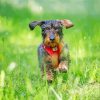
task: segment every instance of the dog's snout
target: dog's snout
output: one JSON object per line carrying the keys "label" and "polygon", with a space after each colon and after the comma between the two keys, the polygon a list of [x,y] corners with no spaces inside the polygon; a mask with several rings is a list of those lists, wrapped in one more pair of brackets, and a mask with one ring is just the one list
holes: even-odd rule
{"label": "dog's snout", "polygon": [[55,35],[52,33],[49,38],[50,38],[51,42],[52,41],[55,39]]}

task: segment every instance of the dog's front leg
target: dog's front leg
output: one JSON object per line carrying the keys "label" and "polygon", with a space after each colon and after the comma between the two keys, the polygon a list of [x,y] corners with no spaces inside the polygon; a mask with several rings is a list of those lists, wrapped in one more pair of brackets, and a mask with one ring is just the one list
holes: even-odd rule
{"label": "dog's front leg", "polygon": [[[42,77],[44,79],[46,78],[46,80],[48,80],[48,82],[51,82],[53,80],[53,72],[52,72],[52,67],[51,67],[52,65],[51,65],[51,57],[48,55],[40,44],[39,48],[38,48],[38,60],[39,60],[39,66],[40,66],[41,73]],[[45,77],[46,76],[46,77]]]}
{"label": "dog's front leg", "polygon": [[45,69],[45,64],[44,60],[45,52],[41,44],[38,48],[38,57],[39,65],[41,72],[42,79],[44,77]]}
{"label": "dog's front leg", "polygon": [[69,52],[67,45],[66,44],[63,48],[59,58],[59,63],[58,70],[61,72],[67,72],[68,70],[69,65],[70,61]]}

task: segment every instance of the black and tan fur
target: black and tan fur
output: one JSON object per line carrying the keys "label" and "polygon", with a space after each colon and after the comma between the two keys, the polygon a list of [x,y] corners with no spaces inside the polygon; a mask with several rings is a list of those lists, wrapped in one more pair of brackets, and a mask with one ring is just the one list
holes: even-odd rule
{"label": "black and tan fur", "polygon": [[[69,28],[73,26],[72,22],[69,20],[63,19],[65,20],[52,20],[38,21],[34,21],[29,24],[30,29],[33,30],[38,24],[41,27],[42,31],[43,42],[41,44],[38,49],[39,67],[40,65],[42,76],[43,77],[46,69],[46,73],[47,79],[48,81],[52,81],[54,78],[54,72],[56,71],[63,72],[67,72],[69,65],[70,60],[69,56],[69,52],[68,49],[67,44],[64,44],[63,39],[63,34],[62,29],[64,25],[65,28]],[[57,53],[52,55],[47,52],[45,48],[48,48],[55,52],[59,49],[58,54]]]}

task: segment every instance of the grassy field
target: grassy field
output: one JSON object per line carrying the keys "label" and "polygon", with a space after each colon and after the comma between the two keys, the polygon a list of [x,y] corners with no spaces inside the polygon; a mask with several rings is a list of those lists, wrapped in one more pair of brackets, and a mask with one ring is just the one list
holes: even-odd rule
{"label": "grassy field", "polygon": [[[41,16],[41,14],[30,13],[32,12],[26,7],[20,9],[9,4],[5,3],[0,3],[0,100],[99,100],[100,98],[100,18],[99,14],[95,13],[90,13],[90,9],[87,8],[91,8],[91,4],[89,4],[90,6],[86,8],[87,12],[84,14],[76,13],[78,14],[66,13],[59,14],[61,13],[55,12],[54,11],[49,13],[48,11],[44,12]],[[40,70],[38,66],[37,53],[37,48],[39,44],[40,44],[42,40],[41,35],[41,29],[37,26],[34,31],[30,31],[28,26],[29,22],[35,20],[56,19],[64,19],[66,18],[71,19],[75,26],[73,28],[67,29],[63,29],[64,35],[64,40],[69,46],[70,51],[71,61],[70,67],[68,73],[58,74],[57,81],[57,83],[55,82],[50,85],[48,85],[46,81],[42,81],[41,78],[40,74]]]}

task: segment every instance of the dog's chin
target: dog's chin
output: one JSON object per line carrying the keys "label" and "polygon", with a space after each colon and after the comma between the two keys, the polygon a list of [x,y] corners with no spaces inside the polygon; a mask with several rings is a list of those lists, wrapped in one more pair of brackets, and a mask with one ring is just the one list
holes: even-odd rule
{"label": "dog's chin", "polygon": [[59,43],[53,42],[49,42],[47,45],[52,48],[57,47]]}

